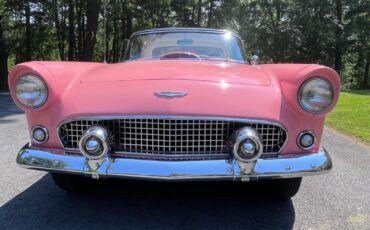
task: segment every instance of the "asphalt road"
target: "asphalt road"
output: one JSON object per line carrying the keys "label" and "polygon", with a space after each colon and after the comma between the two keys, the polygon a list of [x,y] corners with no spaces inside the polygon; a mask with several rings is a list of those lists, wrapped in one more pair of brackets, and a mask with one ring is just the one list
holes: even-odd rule
{"label": "asphalt road", "polygon": [[334,169],[330,174],[304,178],[300,191],[292,200],[278,201],[259,196],[254,190],[255,184],[237,183],[151,183],[119,180],[99,183],[95,191],[79,195],[67,193],[57,188],[47,173],[22,169],[15,164],[16,152],[29,140],[25,115],[13,105],[8,94],[0,94],[0,229],[213,229],[370,229],[370,149],[343,136],[326,129],[324,136],[324,145],[331,154],[334,162]]}

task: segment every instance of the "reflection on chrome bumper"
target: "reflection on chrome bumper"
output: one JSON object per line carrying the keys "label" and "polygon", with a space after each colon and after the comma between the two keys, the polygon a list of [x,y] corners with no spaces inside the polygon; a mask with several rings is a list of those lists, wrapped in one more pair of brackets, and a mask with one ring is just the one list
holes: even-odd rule
{"label": "reflection on chrome bumper", "polygon": [[[148,179],[171,180],[196,180],[200,179],[211,180],[240,180],[244,181],[255,180],[266,178],[280,178],[297,177],[320,174],[327,172],[332,168],[332,162],[328,153],[323,149],[316,153],[301,155],[288,156],[276,158],[260,159],[254,162],[248,163],[239,162],[235,160],[211,160],[189,161],[164,161],[118,158],[107,158],[98,162],[87,161],[85,157],[65,154],[57,154],[52,151],[35,149],[26,145],[20,151],[17,157],[17,163],[22,166],[27,168],[53,172],[80,174],[91,176],[94,178],[107,177],[139,178]],[[94,166],[91,164],[99,164]]]}

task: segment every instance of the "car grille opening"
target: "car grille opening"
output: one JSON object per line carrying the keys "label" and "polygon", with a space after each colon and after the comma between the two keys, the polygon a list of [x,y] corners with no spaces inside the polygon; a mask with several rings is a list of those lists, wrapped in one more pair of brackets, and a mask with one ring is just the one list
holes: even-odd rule
{"label": "car grille opening", "polygon": [[177,159],[181,160],[192,159],[198,159],[221,158],[226,159],[232,157],[232,149],[234,141],[235,132],[242,127],[251,127],[257,130],[261,137],[263,144],[263,151],[264,155],[277,155],[284,145],[287,139],[287,133],[282,127],[276,124],[261,122],[246,122],[210,119],[210,120],[191,118],[193,119],[177,118],[134,118],[100,119],[82,119],[74,120],[64,123],[60,126],[58,131],[59,137],[65,149],[71,151],[78,151],[78,142],[85,130],[94,125],[99,125],[107,128],[112,136],[112,156],[119,157],[127,157],[153,159]]}

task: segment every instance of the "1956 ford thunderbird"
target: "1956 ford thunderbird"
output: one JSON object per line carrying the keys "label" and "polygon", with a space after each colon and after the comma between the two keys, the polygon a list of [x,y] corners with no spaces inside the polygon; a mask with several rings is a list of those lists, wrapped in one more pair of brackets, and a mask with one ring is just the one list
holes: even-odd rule
{"label": "1956 ford thunderbird", "polygon": [[124,62],[115,64],[75,62],[57,62],[39,61],[23,63],[15,66],[9,74],[9,83],[12,97],[16,104],[26,112],[31,140],[18,152],[17,163],[26,168],[49,171],[57,185],[66,190],[79,190],[83,185],[82,181],[112,177],[157,180],[228,180],[241,181],[264,180],[271,184],[271,192],[282,197],[291,197],[297,193],[303,176],[315,175],[327,172],[332,168],[332,162],[328,153],[320,146],[323,130],[325,115],[332,110],[338,99],[340,88],[340,80],[338,74],[330,68],[315,64],[257,64],[254,59],[250,65],[247,61],[241,39],[237,34],[223,30],[190,28],[165,28],[141,31],[132,35],[125,54]]}

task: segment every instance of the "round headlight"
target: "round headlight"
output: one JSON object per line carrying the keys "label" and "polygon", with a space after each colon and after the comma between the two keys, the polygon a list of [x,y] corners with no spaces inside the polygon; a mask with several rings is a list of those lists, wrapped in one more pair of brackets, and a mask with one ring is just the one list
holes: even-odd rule
{"label": "round headlight", "polygon": [[315,113],[323,111],[329,107],[333,101],[334,97],[334,90],[333,86],[329,81],[325,79],[320,77],[316,77],[308,80],[304,82],[300,88],[298,95],[298,99],[301,106],[306,111]]}
{"label": "round headlight", "polygon": [[42,79],[34,75],[25,75],[18,79],[15,86],[15,95],[19,102],[23,104],[24,106],[32,108],[36,108],[42,106],[45,102],[47,98],[48,94],[46,85]]}

